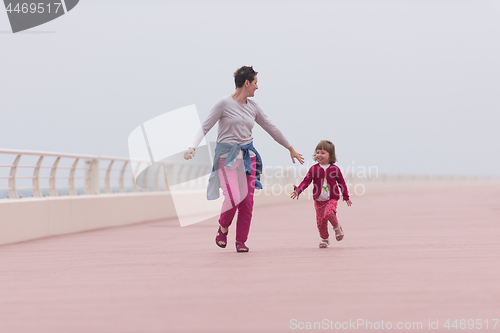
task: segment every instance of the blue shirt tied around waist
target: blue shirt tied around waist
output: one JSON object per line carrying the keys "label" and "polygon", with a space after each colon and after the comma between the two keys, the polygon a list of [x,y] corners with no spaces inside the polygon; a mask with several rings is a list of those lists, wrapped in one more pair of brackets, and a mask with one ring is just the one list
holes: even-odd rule
{"label": "blue shirt tied around waist", "polygon": [[251,162],[249,150],[253,151],[256,156],[256,174],[255,189],[262,189],[262,185],[260,181],[260,177],[262,172],[262,161],[259,154],[253,145],[253,141],[245,145],[237,145],[239,144],[232,145],[225,143],[217,142],[213,164],[212,172],[210,176],[207,191],[207,200],[217,200],[220,196],[219,190],[220,186],[220,181],[218,171],[219,160],[221,155],[228,153],[224,165],[228,167],[232,167],[236,160],[239,150],[243,151],[243,159],[245,172],[247,175],[251,175]]}

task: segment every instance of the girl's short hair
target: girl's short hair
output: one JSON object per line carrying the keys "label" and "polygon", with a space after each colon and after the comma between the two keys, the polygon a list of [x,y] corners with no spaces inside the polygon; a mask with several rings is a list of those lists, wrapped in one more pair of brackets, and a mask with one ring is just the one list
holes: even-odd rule
{"label": "girl's short hair", "polygon": [[317,163],[316,154],[317,150],[324,150],[328,152],[329,154],[329,163],[332,164],[336,162],[337,160],[335,153],[335,148],[334,144],[330,141],[326,140],[323,140],[319,142],[314,151],[313,157],[314,161],[316,161]]}
{"label": "girl's short hair", "polygon": [[255,77],[255,76],[259,73],[253,70],[253,66],[243,66],[235,71],[234,73],[234,77],[235,83],[236,88],[240,88],[244,85],[246,80],[249,80],[250,83],[254,81]]}

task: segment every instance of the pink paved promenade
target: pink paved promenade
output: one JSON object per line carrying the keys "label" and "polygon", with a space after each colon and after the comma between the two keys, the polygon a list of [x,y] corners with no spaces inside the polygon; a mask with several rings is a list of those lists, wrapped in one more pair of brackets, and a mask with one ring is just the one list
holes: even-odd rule
{"label": "pink paved promenade", "polygon": [[[401,331],[444,332],[465,330],[443,327],[447,319],[474,319],[474,328],[465,331],[500,332],[500,322],[493,330],[494,319],[500,319],[500,187],[491,184],[479,186],[370,190],[362,197],[353,196],[353,206],[339,205],[338,216],[346,235],[342,242],[335,242],[327,249],[319,249],[313,203],[304,198],[289,204],[256,209],[248,243],[251,252],[247,254],[236,253],[232,241],[226,249],[220,249],[214,243],[216,219],[181,229],[176,220],[166,220],[37,240],[0,247],[0,333],[73,333],[123,332],[130,333],[177,332],[275,332],[312,331],[298,328],[318,321],[324,325],[314,331],[378,331],[390,323],[393,330],[400,323]],[[439,324],[437,330],[429,330],[429,321]],[[230,237],[234,240],[234,229],[230,229]],[[360,324],[370,321],[371,327]]]}

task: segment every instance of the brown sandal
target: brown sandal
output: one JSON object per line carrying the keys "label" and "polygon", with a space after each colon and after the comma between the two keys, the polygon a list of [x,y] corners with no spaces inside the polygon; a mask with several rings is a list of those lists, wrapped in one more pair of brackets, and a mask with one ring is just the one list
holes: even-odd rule
{"label": "brown sandal", "polygon": [[[219,247],[224,248],[227,246],[227,238],[228,232],[224,233],[221,230],[221,226],[219,226],[218,233],[215,239],[216,243]],[[225,244],[220,244],[220,243],[224,243]]]}
{"label": "brown sandal", "polygon": [[249,252],[249,249],[244,243],[240,242],[237,241],[236,244],[236,251],[239,252]]}

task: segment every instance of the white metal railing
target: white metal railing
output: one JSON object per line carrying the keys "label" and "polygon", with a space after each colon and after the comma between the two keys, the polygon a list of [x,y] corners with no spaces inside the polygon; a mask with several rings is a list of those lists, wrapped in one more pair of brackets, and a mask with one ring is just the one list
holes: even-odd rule
{"label": "white metal railing", "polygon": [[[137,186],[134,175],[145,166],[150,166],[152,162],[144,160],[132,160],[121,157],[90,155],[69,154],[50,152],[0,149],[0,198],[16,198],[30,196],[37,197],[48,196],[88,194],[137,192],[146,191],[160,191],[169,189],[169,181],[175,190],[196,190],[205,189],[212,166],[193,161],[174,163],[156,163],[158,167],[148,169],[142,176],[143,189]],[[499,181],[491,177],[411,175],[393,174],[380,174],[376,173],[362,176],[353,172],[345,171],[344,178],[350,184],[373,182],[401,182],[454,181]],[[297,185],[303,179],[310,165],[305,164],[299,168],[289,167],[264,167],[263,174],[261,180],[263,184],[285,186],[291,184]],[[31,158],[31,163],[24,161]],[[6,181],[8,186],[3,186]],[[65,176],[60,174],[66,172]]]}
{"label": "white metal railing", "polygon": [[[8,198],[19,198],[19,191],[32,191],[32,196],[39,197],[46,195],[55,196],[59,195],[58,190],[66,189],[68,195],[109,193],[118,192],[122,193],[127,192],[125,183],[129,159],[117,157],[71,154],[37,151],[32,151],[0,149],[1,163],[0,170],[9,169],[8,176],[4,172],[0,173],[0,180],[8,180],[8,187],[0,187],[0,191],[8,191]],[[133,176],[129,176],[130,182],[130,192],[136,192],[140,191],[133,180]],[[21,163],[22,158],[34,157],[37,162],[31,164]],[[19,181],[30,181],[32,186],[18,186]],[[33,170],[32,175],[24,171],[22,176],[18,174],[20,170],[29,170]],[[112,188],[112,180],[118,180],[114,192]],[[108,162],[106,168],[100,168],[100,162]],[[50,165],[43,164],[47,159],[52,159]],[[63,176],[57,175],[62,171],[66,171],[67,175]],[[138,166],[142,163],[148,163],[148,161],[136,161]],[[44,180],[49,182],[47,186],[41,186]],[[77,176],[78,171],[83,171],[83,175]],[[71,162],[61,165],[62,160]],[[42,175],[44,170],[48,171],[48,175]],[[9,163],[9,155],[14,160]],[[61,181],[65,182],[67,186],[61,185]],[[116,169],[117,163],[122,165]],[[101,178],[101,171],[105,172]]]}
{"label": "white metal railing", "polygon": [[[205,189],[212,166],[191,161],[183,163],[155,163],[160,167],[150,168],[142,172],[144,188],[137,186],[134,175],[147,167],[151,166],[151,162],[147,160],[132,160],[121,157],[59,153],[53,152],[0,149],[0,198],[40,197],[48,196],[111,193],[117,193],[168,190],[167,178],[174,184],[183,184],[176,189],[186,190]],[[61,175],[62,171],[67,174]],[[24,186],[19,184],[24,182]]]}

